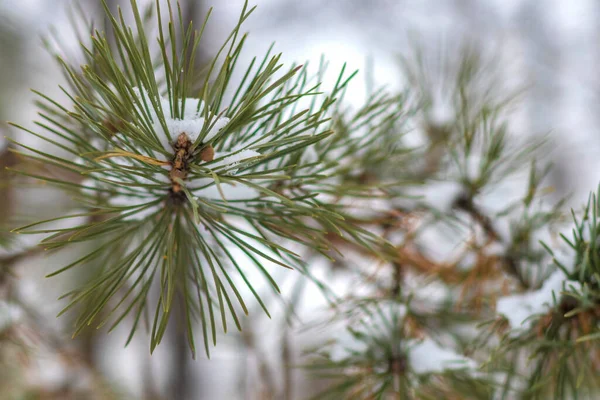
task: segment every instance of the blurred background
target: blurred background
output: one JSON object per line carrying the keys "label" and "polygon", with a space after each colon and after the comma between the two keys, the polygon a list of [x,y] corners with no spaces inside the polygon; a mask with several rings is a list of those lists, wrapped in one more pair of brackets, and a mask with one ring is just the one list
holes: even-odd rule
{"label": "blurred background", "polygon": [[[474,42],[490,56],[498,56],[502,85],[526,88],[518,102],[514,122],[520,135],[549,134],[555,146],[549,156],[554,165],[550,178],[557,198],[571,193],[569,204],[577,207],[600,182],[600,79],[597,66],[600,61],[600,2],[593,0],[321,0],[254,0],[258,8],[245,25],[250,34],[244,56],[262,56],[273,41],[286,63],[309,61],[316,64],[323,55],[334,72],[344,64],[361,71],[350,88],[345,101],[358,106],[364,102],[369,88],[385,85],[391,90],[401,89],[405,81],[399,61],[418,47],[424,52],[454,52],[461,43]],[[141,333],[124,349],[127,327],[106,335],[103,331],[87,333],[72,341],[69,317],[55,318],[63,303],[56,300],[70,285],[65,277],[45,279],[44,275],[62,262],[60,253],[48,259],[29,249],[39,237],[18,238],[10,250],[0,249],[0,264],[11,265],[10,273],[0,273],[0,345],[0,399],[16,386],[32,398],[55,399],[71,398],[204,399],[304,398],[317,392],[321,384],[304,375],[301,370],[281,367],[302,363],[302,349],[319,339],[313,330],[308,336],[298,323],[290,327],[281,316],[253,318],[244,334],[231,333],[222,338],[211,359],[190,360],[185,341],[176,328],[151,357],[147,338]],[[77,41],[69,29],[68,12],[77,0],[0,0],[0,167],[14,164],[5,136],[36,146],[33,136],[24,136],[3,121],[10,120],[31,128],[36,112],[30,87],[61,100],[60,85],[65,83],[57,64],[44,49],[40,37],[54,29],[63,39],[61,44],[77,53]],[[185,19],[201,23],[210,6],[215,6],[201,48],[201,57],[211,57],[235,24],[244,1],[180,0]],[[4,178],[1,170],[0,220],[16,214],[44,217],[47,209],[67,208],[70,200],[52,191],[34,197],[25,189],[16,190]],[[290,289],[303,292],[298,319],[309,322],[326,306],[317,289],[289,277],[282,277]],[[88,14],[103,18],[99,0],[81,0],[77,1]],[[13,337],[26,337],[26,342],[7,347]],[[123,0],[106,0],[114,11],[119,5]],[[344,276],[337,276],[336,284],[343,292]]]}

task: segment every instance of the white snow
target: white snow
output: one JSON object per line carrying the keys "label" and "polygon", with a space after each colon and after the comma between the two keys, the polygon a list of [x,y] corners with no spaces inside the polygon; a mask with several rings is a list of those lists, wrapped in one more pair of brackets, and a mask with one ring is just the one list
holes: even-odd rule
{"label": "white snow", "polygon": [[562,270],[558,269],[545,281],[542,287],[538,290],[527,293],[512,295],[500,298],[497,302],[497,312],[505,316],[508,320],[511,327],[516,328],[521,326],[526,319],[536,314],[545,313],[553,303],[553,292],[558,301],[559,293],[568,280],[565,274]]}
{"label": "white snow", "polygon": [[[450,349],[442,347],[430,338],[420,340],[411,339],[406,342],[406,353],[411,371],[418,375],[437,373],[441,373],[447,370],[455,370],[466,369],[473,370],[478,368],[477,363],[471,359],[461,355]],[[360,340],[349,332],[345,332],[337,336],[336,345],[331,348],[329,355],[332,360],[339,362],[354,354],[359,354],[368,350],[368,346],[366,342]],[[385,357],[382,351],[382,356]]]}
{"label": "white snow", "polygon": [[[138,88],[134,88],[133,90],[141,105],[138,109],[141,113],[149,116],[152,121],[152,128],[156,134],[162,146],[169,151],[173,150],[172,144],[181,133],[186,133],[191,140],[195,141],[207,124],[209,129],[202,142],[208,142],[214,138],[222,128],[226,126],[230,118],[216,116],[209,113],[210,117],[206,120],[202,115],[203,105],[200,99],[188,98],[181,100],[179,105],[183,110],[182,119],[173,117],[171,110],[171,104],[169,100],[159,95],[158,102],[164,115],[168,135],[163,126],[159,121],[157,110],[153,108],[150,96],[145,90]],[[146,105],[148,109],[146,112]]]}
{"label": "white snow", "polygon": [[[188,188],[193,195],[208,200],[214,199],[237,200],[255,199],[260,194],[257,190],[241,183],[234,184],[222,182],[218,187],[212,178],[195,178],[186,182]],[[128,207],[141,206],[164,196],[169,187],[165,186],[164,192],[155,188],[151,190],[140,187],[133,187],[129,190],[121,186],[117,189],[124,194],[111,197],[108,200],[111,206],[120,207]],[[207,163],[207,167],[211,169],[218,169],[219,173],[223,172],[229,175],[236,174],[236,166],[252,158],[262,156],[258,152],[250,150],[235,150],[217,154],[214,163]],[[151,179],[135,175],[135,184],[158,184],[163,183],[168,186],[170,182],[168,175],[164,173],[155,173]],[[139,220],[157,212],[163,206],[162,202],[125,217],[126,220]],[[92,188],[96,188],[108,185],[92,177],[85,180],[80,184]],[[91,195],[97,193],[94,189],[83,188],[81,192]],[[118,163],[127,166],[134,165],[125,158]],[[134,210],[132,210],[123,211],[123,214]],[[116,177],[109,176],[113,181]]]}
{"label": "white snow", "polygon": [[[410,339],[405,342],[406,346],[406,354],[412,371],[418,375],[432,373],[440,373],[446,370],[467,369],[475,369],[478,367],[475,361],[459,354],[451,349],[440,346],[433,340],[428,337],[422,340]],[[368,350],[368,342],[363,341],[345,329],[344,332],[336,336],[336,343],[330,350],[329,356],[333,360],[338,362],[342,361],[353,354],[364,352]],[[386,315],[387,325],[392,319],[392,315],[395,311],[401,319],[405,317],[407,311],[405,306],[390,302],[388,307],[385,306],[380,308],[381,312]],[[386,324],[376,312],[362,321],[367,325],[375,329]],[[366,337],[370,336],[367,332]],[[356,327],[361,326],[358,323]]]}
{"label": "white snow", "polygon": [[478,367],[475,361],[458,354],[451,350],[440,346],[431,339],[427,338],[420,342],[415,342],[411,344],[408,350],[408,357],[412,371],[417,374],[440,373],[446,370],[459,369],[474,369]]}
{"label": "white snow", "polygon": [[[165,115],[165,123],[168,135],[157,117],[158,110],[153,107],[149,95],[144,89],[134,88],[133,92],[139,101],[138,110],[140,114],[148,116],[152,122],[152,128],[157,135],[160,142],[167,151],[173,152],[172,144],[176,137],[185,132],[192,141],[196,140],[203,130],[209,129],[202,142],[207,142],[213,139],[222,128],[228,123],[230,119],[211,115],[207,120],[202,115],[202,102],[198,99],[189,98],[181,101],[180,106],[183,110],[183,119],[172,118],[170,101],[162,97],[158,97],[158,105]],[[216,184],[212,185],[213,180],[208,178],[188,180],[188,187],[197,196],[208,199],[217,199],[238,200],[255,198],[259,195],[257,191],[241,184],[235,184],[221,183],[220,188],[224,195],[223,197]],[[216,154],[213,162],[206,163],[207,167],[231,175],[235,174],[237,170],[236,166],[257,157],[262,156],[258,152],[238,147],[227,151],[220,151]],[[133,187],[118,189],[125,194],[114,196],[108,200],[112,206],[121,207],[140,206],[165,195],[161,190]],[[156,173],[151,179],[138,176],[127,178],[119,174],[118,179],[135,179],[135,184],[171,184],[167,173]],[[129,220],[139,220],[157,212],[163,205],[159,203],[125,218]],[[92,175],[81,184],[94,188],[109,185],[99,181]],[[118,164],[126,166],[134,166],[133,162],[125,157],[119,158]],[[84,193],[93,194],[93,190],[83,188]],[[115,179],[115,175],[109,175],[109,179]],[[164,156],[157,156],[164,160]],[[203,185],[208,187],[200,189]],[[116,138],[120,137],[117,133]]]}

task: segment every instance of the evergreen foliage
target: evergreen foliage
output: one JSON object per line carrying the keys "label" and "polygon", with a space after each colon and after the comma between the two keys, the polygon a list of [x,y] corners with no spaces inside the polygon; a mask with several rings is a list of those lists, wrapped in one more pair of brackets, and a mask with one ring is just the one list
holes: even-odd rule
{"label": "evergreen foliage", "polygon": [[[20,157],[20,167],[10,169],[26,184],[42,182],[68,193],[74,201],[70,211],[14,229],[17,234],[46,234],[42,244],[45,250],[83,249],[83,253],[48,275],[53,277],[74,269],[84,271],[85,281],[62,297],[68,301],[61,314],[76,309],[75,336],[91,325],[111,329],[130,320],[129,343],[138,329],[148,326],[151,352],[158,346],[174,316],[184,321],[189,348],[195,357],[198,326],[207,357],[220,329],[243,328],[255,303],[271,319],[265,287],[286,299],[286,323],[293,320],[293,308],[304,294],[300,284],[290,293],[282,293],[272,273],[280,268],[294,269],[320,288],[330,305],[325,326],[332,339],[308,350],[303,368],[333,383],[315,397],[319,399],[490,399],[595,398],[600,391],[600,271],[598,193],[592,194],[583,212],[572,211],[572,234],[557,234],[566,225],[563,200],[550,202],[545,179],[549,170],[543,154],[550,146],[544,138],[521,139],[510,124],[519,93],[503,88],[494,68],[477,46],[463,46],[450,56],[429,57],[419,50],[401,62],[408,85],[399,93],[375,89],[359,109],[348,108],[342,99],[355,73],[342,68],[332,89],[320,85],[328,65],[282,65],[280,54],[267,53],[242,66],[240,60],[246,37],[240,29],[254,9],[245,4],[235,27],[212,60],[199,72],[195,60],[210,13],[199,27],[184,25],[179,3],[139,10],[135,0],[130,0],[130,15],[120,10],[114,16],[102,0],[113,42],[80,12],[73,21],[86,27],[78,33],[84,62],[81,66],[65,55],[58,38],[46,42],[69,82],[61,89],[69,105],[38,92],[36,129],[14,126],[45,143],[37,148],[15,141],[12,152]],[[334,274],[330,283],[313,277],[312,262],[325,259],[333,272],[349,274],[357,285],[346,294],[336,294]]]}
{"label": "evergreen foliage", "polygon": [[[336,162],[324,159],[324,151],[307,151],[332,136],[327,112],[350,78],[341,70],[337,85],[328,96],[320,96],[318,79],[310,75],[306,66],[285,67],[279,62],[281,55],[267,54],[247,65],[241,83],[232,89],[230,82],[245,39],[239,28],[253,10],[245,7],[236,26],[211,63],[202,82],[195,81],[194,56],[206,24],[198,31],[180,25],[185,40],[178,46],[174,29],[181,20],[171,6],[168,10],[169,22],[163,25],[163,13],[157,1],[158,49],[152,51],[140,11],[133,0],[131,6],[137,30],[129,28],[123,15],[113,16],[105,8],[116,38],[114,50],[103,32],[93,31],[90,46],[82,46],[88,62],[79,69],[56,55],[71,85],[62,91],[73,101],[69,108],[40,93],[40,133],[15,125],[55,147],[56,152],[38,150],[21,144],[23,157],[52,169],[51,175],[20,170],[20,174],[70,190],[80,206],[77,212],[22,226],[14,231],[23,234],[50,234],[42,243],[50,251],[79,243],[94,243],[92,251],[48,275],[53,276],[76,267],[96,269],[88,283],[64,296],[71,300],[63,312],[80,305],[75,334],[94,322],[103,326],[112,317],[111,330],[131,312],[134,316],[132,336],[148,308],[152,322],[151,349],[160,343],[175,301],[185,309],[190,349],[195,352],[192,325],[196,318],[202,322],[205,349],[208,355],[210,342],[215,342],[218,320],[226,332],[229,317],[240,330],[239,313],[247,313],[247,306],[232,276],[236,273],[261,305],[262,300],[231,250],[233,245],[263,274],[275,291],[280,291],[264,265],[267,261],[291,269],[301,262],[299,255],[288,247],[293,242],[327,255],[333,249],[327,234],[347,236],[354,241],[372,245],[379,241],[368,232],[345,221],[335,205],[325,204],[318,196],[332,192]],[[153,284],[161,289],[153,308],[148,298]],[[49,224],[68,219],[75,221],[70,227],[53,228]],[[66,179],[67,175],[85,176],[83,180]],[[320,147],[336,146],[331,140]]]}

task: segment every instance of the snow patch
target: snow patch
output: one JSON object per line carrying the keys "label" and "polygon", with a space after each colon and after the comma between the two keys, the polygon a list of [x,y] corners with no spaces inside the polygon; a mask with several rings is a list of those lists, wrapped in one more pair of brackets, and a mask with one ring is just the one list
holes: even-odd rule
{"label": "snow patch", "polygon": [[408,351],[408,356],[411,368],[416,374],[441,373],[446,370],[467,369],[473,369],[477,368],[475,361],[458,354],[451,350],[441,347],[434,341],[430,339],[426,339],[422,341],[411,345]]}
{"label": "snow patch", "polygon": [[559,269],[546,279],[542,287],[538,290],[527,293],[513,295],[500,298],[497,302],[497,312],[503,315],[508,319],[510,326],[515,328],[521,326],[525,320],[534,315],[543,313],[547,311],[553,303],[553,292],[557,299],[560,297],[559,293],[563,288],[565,284],[569,281],[563,271]]}
{"label": "snow patch", "polygon": [[141,114],[148,115],[152,121],[152,128],[156,134],[162,146],[169,151],[173,150],[172,144],[181,133],[186,133],[190,140],[194,141],[199,137],[201,132],[207,130],[206,134],[203,139],[204,143],[211,141],[218,133],[223,128],[229,123],[229,118],[215,116],[209,112],[209,119],[203,118],[203,104],[200,99],[188,98],[180,100],[179,109],[183,109],[182,118],[175,118],[172,113],[170,100],[164,98],[160,95],[155,104],[159,106],[163,113],[165,122],[164,126],[160,122],[157,111],[153,106],[149,95],[145,90],[138,88],[134,88],[133,90],[140,103],[139,110]]}
{"label": "snow patch", "polygon": [[[229,123],[229,119],[210,114],[206,119],[201,99],[188,98],[180,100],[179,107],[183,118],[174,118],[171,109],[172,100],[159,96],[154,100],[146,90],[139,88],[133,88],[134,101],[138,112],[144,120],[149,120],[152,129],[157,136],[161,144],[169,153],[173,153],[173,143],[181,133],[185,133],[191,141],[195,141],[202,134],[204,143],[211,141]],[[131,213],[125,220],[138,220],[146,218],[160,211],[164,204],[160,199],[164,198],[171,183],[168,172],[156,172],[150,178],[139,175],[132,171],[131,175],[120,173],[107,176],[111,179],[119,179],[122,184],[117,188],[108,183],[98,180],[99,173],[92,173],[82,183],[82,193],[94,196],[99,188],[117,189],[119,194],[106,199],[111,206],[122,208],[131,208],[121,210],[122,214]],[[249,200],[259,197],[260,192],[241,183],[232,184],[223,182],[218,186],[212,178],[190,178],[186,182],[186,186],[197,198],[212,200]],[[227,151],[218,151],[213,161],[203,163],[208,169],[214,169],[220,174],[234,175],[239,168],[252,162],[263,155],[259,152],[241,147],[234,147]],[[113,161],[115,169],[122,167],[135,167],[136,161],[121,156],[117,161]],[[159,155],[152,153],[151,156],[164,161],[172,158],[165,154]],[[144,208],[144,205],[156,200],[157,204]],[[131,187],[126,186],[129,182],[133,183]],[[165,169],[169,170],[170,166],[166,164]],[[150,186],[141,188],[140,184]],[[115,138],[119,138],[121,134],[116,134]],[[165,184],[165,191],[160,185]],[[164,118],[157,117],[162,113]]]}

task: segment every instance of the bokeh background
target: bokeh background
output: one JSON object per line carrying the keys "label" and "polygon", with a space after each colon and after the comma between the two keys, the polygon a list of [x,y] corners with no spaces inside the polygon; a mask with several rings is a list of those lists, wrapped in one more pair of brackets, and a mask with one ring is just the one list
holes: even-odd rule
{"label": "bokeh background", "polygon": [[[405,82],[400,61],[418,48],[428,54],[457,52],[462,43],[475,43],[486,56],[495,57],[502,85],[524,88],[513,120],[516,131],[523,135],[548,134],[553,144],[548,156],[554,164],[550,179],[556,198],[570,194],[569,203],[577,207],[600,182],[600,79],[597,66],[600,62],[600,2],[588,0],[256,0],[257,9],[244,27],[250,34],[244,56],[262,55],[273,41],[285,62],[318,63],[323,55],[334,72],[344,64],[360,71],[346,97],[348,104],[361,105],[370,87],[385,85],[391,90],[400,90]],[[248,319],[247,334],[231,333],[222,338],[211,359],[189,360],[185,341],[175,327],[151,357],[146,336],[139,334],[127,348],[123,347],[128,330],[124,327],[107,336],[104,331],[70,340],[70,318],[54,318],[63,304],[55,299],[69,287],[68,277],[45,279],[44,275],[62,262],[60,253],[50,258],[36,253],[25,256],[10,250],[0,250],[0,262],[11,261],[11,276],[0,279],[0,330],[18,323],[27,339],[26,359],[12,358],[0,364],[0,385],[22,385],[40,398],[86,398],[86,387],[105,388],[97,398],[192,399],[302,398],[317,391],[322,383],[304,375],[300,368],[282,374],[284,364],[301,364],[303,349],[318,340],[318,330],[307,335],[302,324],[287,325],[281,313],[270,320],[265,317]],[[89,15],[103,18],[99,0],[0,0],[0,167],[13,164],[4,135],[34,146],[37,142],[5,124],[6,119],[30,128],[36,115],[31,88],[62,99],[59,86],[65,82],[58,67],[42,45],[41,37],[56,29],[64,47],[76,53],[77,42],[69,27],[68,12],[77,2]],[[215,6],[201,48],[201,57],[210,58],[235,24],[244,1],[180,0],[185,19],[201,22],[210,6]],[[52,191],[35,194],[3,183],[0,192],[0,218],[5,219],[17,215],[45,217],[50,209],[69,208],[69,200]],[[290,290],[303,291],[298,318],[309,323],[316,319],[325,304],[317,289],[288,276],[279,277]],[[22,249],[40,238],[19,238]],[[343,290],[345,277],[337,275],[335,285]],[[107,0],[114,11],[121,0]],[[0,387],[0,400],[9,391]]]}

